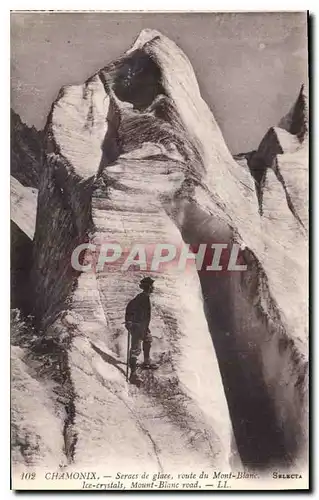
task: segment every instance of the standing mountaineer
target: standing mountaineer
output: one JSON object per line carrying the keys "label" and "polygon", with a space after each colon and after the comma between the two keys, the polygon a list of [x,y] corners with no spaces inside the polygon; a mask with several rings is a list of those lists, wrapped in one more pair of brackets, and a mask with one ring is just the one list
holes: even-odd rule
{"label": "standing mountaineer", "polygon": [[154,280],[149,277],[141,279],[139,286],[142,290],[142,292],[129,302],[126,308],[125,319],[125,325],[131,337],[131,347],[129,357],[129,363],[131,371],[130,378],[130,382],[133,384],[139,384],[141,380],[139,378],[136,371],[137,369],[137,360],[141,352],[141,344],[143,343],[144,362],[141,366],[146,369],[156,369],[157,365],[150,360],[150,353],[152,338],[149,327],[151,316],[151,311],[150,294],[154,291],[153,286]]}

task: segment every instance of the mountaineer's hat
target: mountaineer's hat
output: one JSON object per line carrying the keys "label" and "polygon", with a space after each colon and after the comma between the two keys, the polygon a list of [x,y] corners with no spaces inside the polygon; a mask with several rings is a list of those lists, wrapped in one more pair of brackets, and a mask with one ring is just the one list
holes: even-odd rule
{"label": "mountaineer's hat", "polygon": [[144,277],[140,282],[139,287],[142,288],[142,289],[147,287],[147,288],[153,285],[154,281],[152,278],[148,277]]}

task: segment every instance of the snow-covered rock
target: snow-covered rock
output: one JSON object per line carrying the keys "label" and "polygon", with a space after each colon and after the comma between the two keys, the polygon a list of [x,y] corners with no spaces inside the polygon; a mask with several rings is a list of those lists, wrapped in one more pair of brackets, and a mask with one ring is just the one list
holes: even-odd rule
{"label": "snow-covered rock", "polygon": [[10,179],[10,212],[11,220],[32,240],[34,236],[36,219],[37,201],[37,189],[23,186],[18,180],[11,176]]}
{"label": "snow-covered rock", "polygon": [[35,127],[29,127],[24,123],[22,121],[19,115],[11,108],[10,133],[11,131],[11,155],[10,170],[12,175],[24,186],[36,188],[38,187],[39,179],[41,173],[42,157],[42,148],[43,132],[35,129]]}
{"label": "snow-covered rock", "polygon": [[65,461],[65,456],[63,450],[63,418],[59,418],[52,399],[53,389],[41,379],[35,369],[31,369],[26,359],[27,351],[17,346],[11,346],[11,372],[12,382],[11,401],[12,411],[11,415],[12,449],[12,460],[15,474],[25,472],[25,466],[34,467],[39,466],[55,467]]}

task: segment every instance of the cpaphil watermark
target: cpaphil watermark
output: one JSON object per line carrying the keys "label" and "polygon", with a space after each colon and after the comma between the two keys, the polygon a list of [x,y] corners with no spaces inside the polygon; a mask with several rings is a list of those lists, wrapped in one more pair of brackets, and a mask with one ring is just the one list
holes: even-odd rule
{"label": "cpaphil watermark", "polygon": [[84,243],[77,246],[72,253],[71,260],[72,267],[76,270],[82,272],[97,272],[117,270],[126,271],[130,270],[160,272],[164,272],[175,266],[178,271],[183,271],[192,266],[196,266],[197,271],[218,272],[234,271],[238,272],[247,270],[243,253],[245,247],[237,243],[221,243],[190,245],[176,245],[168,243],[151,244],[135,243],[129,248],[115,242],[98,244]]}

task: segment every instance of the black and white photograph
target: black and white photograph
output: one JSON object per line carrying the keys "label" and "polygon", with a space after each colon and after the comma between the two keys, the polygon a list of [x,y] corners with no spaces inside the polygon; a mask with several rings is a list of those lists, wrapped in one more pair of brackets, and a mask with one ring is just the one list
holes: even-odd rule
{"label": "black and white photograph", "polygon": [[309,104],[308,13],[304,11],[214,12],[10,11],[11,114],[10,121],[10,279],[11,477],[13,490],[158,491],[220,491],[309,490]]}

